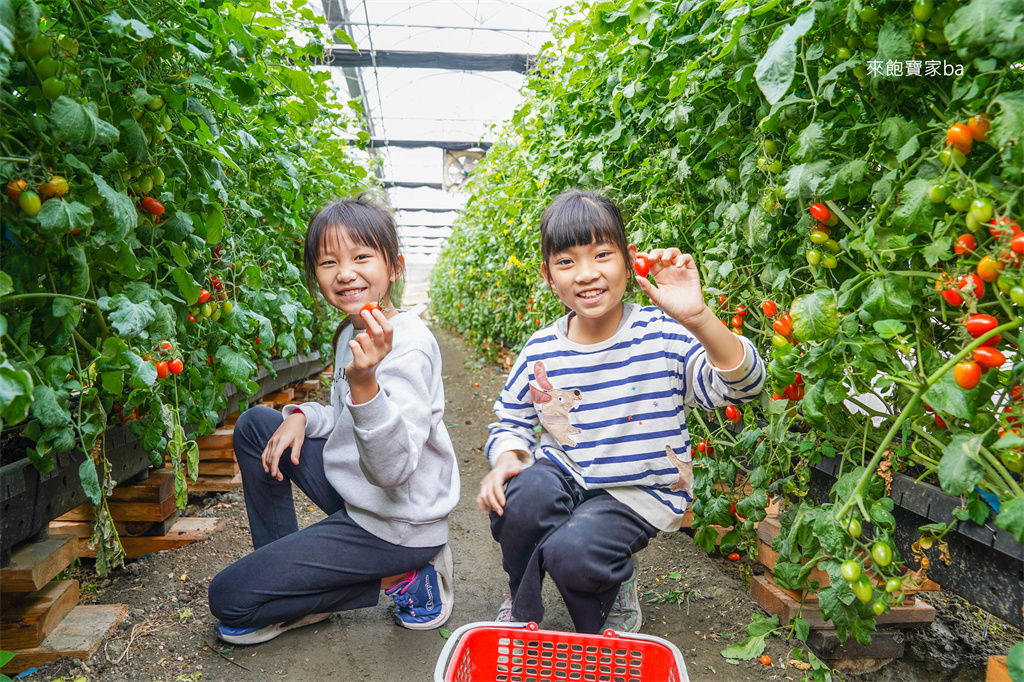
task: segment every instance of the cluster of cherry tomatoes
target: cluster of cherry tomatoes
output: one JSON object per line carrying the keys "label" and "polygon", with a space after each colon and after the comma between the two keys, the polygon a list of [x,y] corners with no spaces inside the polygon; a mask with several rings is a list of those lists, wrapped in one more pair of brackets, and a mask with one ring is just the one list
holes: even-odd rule
{"label": "cluster of cherry tomatoes", "polygon": [[[966,390],[970,390],[976,387],[980,382],[982,374],[989,370],[1001,367],[1006,361],[1006,357],[995,346],[1001,342],[1001,336],[997,334],[984,341],[982,346],[974,350],[970,360],[965,359],[954,366],[954,379],[958,385]],[[999,323],[995,317],[985,314],[973,314],[966,319],[965,326],[969,334],[976,339],[996,328]]]}
{"label": "cluster of cherry tomatoes", "polygon": [[820,203],[815,203],[809,209],[812,216],[818,223],[811,229],[810,238],[813,246],[805,254],[808,264],[812,266],[820,266],[830,270],[838,265],[837,256],[840,252],[840,246],[836,240],[831,237],[831,230],[838,222],[837,216],[830,211],[828,207]]}
{"label": "cluster of cherry tomatoes", "polygon": [[201,289],[196,304],[189,309],[188,321],[192,323],[196,323],[208,318],[215,323],[224,315],[230,315],[233,311],[233,303],[227,299],[227,294],[223,291],[224,285],[220,279],[212,275],[210,276],[211,286],[218,291],[215,298],[208,289]]}
{"label": "cluster of cherry tomatoes", "polygon": [[[743,319],[748,315],[746,306],[742,304],[736,307],[735,312],[730,321],[732,332],[741,336],[743,335]],[[725,300],[725,296],[724,295],[720,297],[720,303],[724,304]],[[723,319],[723,324],[727,324],[726,323]]]}
{"label": "cluster of cherry tomatoes", "polygon": [[59,175],[52,175],[46,182],[42,183],[34,190],[28,189],[28,183],[23,179],[17,179],[9,181],[6,186],[6,192],[10,201],[18,205],[25,214],[34,217],[40,212],[43,203],[49,199],[56,197],[61,197],[69,192],[69,184],[67,179]]}
{"label": "cluster of cherry tomatoes", "polygon": [[983,142],[987,140],[990,124],[988,117],[984,114],[979,114],[970,118],[966,124],[960,123],[955,123],[947,130],[946,139],[946,147],[940,154],[940,159],[946,166],[953,162],[958,166],[963,166],[966,161],[966,155],[970,153],[974,142]]}
{"label": "cluster of cherry tomatoes", "polygon": [[[183,361],[179,358],[173,358],[169,360],[159,359],[155,361],[157,376],[160,379],[166,378],[169,374],[176,375],[180,374],[183,370]],[[168,356],[174,355],[174,349],[172,344],[167,340],[162,340],[158,347],[159,353]]]}

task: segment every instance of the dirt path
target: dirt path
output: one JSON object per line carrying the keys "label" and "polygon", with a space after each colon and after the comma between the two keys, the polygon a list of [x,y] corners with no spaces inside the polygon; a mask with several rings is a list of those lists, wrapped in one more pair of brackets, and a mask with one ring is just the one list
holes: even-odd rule
{"label": "dirt path", "polygon": [[[383,598],[375,608],[338,613],[323,623],[284,634],[273,641],[254,647],[229,647],[215,638],[206,590],[213,575],[252,549],[241,491],[229,494],[190,499],[189,514],[224,517],[228,526],[209,541],[138,560],[82,592],[90,595],[88,603],[128,603],[131,617],[83,670],[79,661],[62,660],[33,674],[28,681],[84,674],[90,680],[163,680],[174,682],[221,680],[363,680],[405,682],[428,681],[445,640],[438,631],[412,632],[392,624],[390,599]],[[659,600],[644,606],[644,633],[668,638],[683,651],[691,680],[798,680],[802,672],[783,666],[792,648],[778,636],[769,639],[767,652],[775,663],[768,667],[753,661],[730,665],[719,653],[729,642],[739,641],[757,607],[744,592],[738,564],[707,556],[683,533],[661,534],[641,556],[640,592],[644,601]],[[476,509],[474,497],[487,467],[482,451],[493,402],[506,376],[499,369],[468,356],[465,344],[456,336],[434,328],[442,351],[447,401],[446,419],[458,455],[462,478],[462,498],[451,518],[451,542],[455,557],[456,607],[445,628],[450,631],[465,623],[494,619],[506,586],[499,551],[491,537],[486,517]],[[975,679],[937,670],[927,673],[912,660],[878,674],[874,679]],[[546,622],[550,628],[571,630],[571,623],[556,591],[548,590]],[[296,504],[301,528],[321,519],[324,515],[296,490]],[[75,575],[86,585],[97,582],[89,561]],[[918,656],[929,658],[927,645]]]}

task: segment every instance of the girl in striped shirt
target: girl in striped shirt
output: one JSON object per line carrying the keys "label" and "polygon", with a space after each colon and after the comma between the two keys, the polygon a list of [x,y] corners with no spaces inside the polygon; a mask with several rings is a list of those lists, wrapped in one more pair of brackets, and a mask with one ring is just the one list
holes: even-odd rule
{"label": "girl in striped shirt", "polygon": [[[632,272],[638,249],[627,242],[619,208],[595,191],[568,190],[552,201],[541,219],[542,273],[548,285],[567,307],[567,314],[534,334],[522,350],[494,407],[498,420],[490,426],[485,452],[493,468],[482,481],[477,504],[490,514],[493,537],[500,543],[511,590],[499,610],[498,621],[542,621],[541,582],[550,573],[562,596],[578,633],[598,633],[607,627],[636,633],[642,624],[637,592],[635,555],[660,531],[677,531],[693,493],[688,414],[695,406],[707,410],[752,400],[764,385],[765,365],[751,342],[728,331],[705,303],[694,259],[675,248],[654,250],[648,256],[654,284]],[[644,307],[622,301],[632,279],[655,305]]]}

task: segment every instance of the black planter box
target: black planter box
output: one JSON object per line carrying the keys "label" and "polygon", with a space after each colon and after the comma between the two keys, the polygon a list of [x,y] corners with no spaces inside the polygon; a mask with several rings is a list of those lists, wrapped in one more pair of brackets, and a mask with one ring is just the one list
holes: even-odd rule
{"label": "black planter box", "polygon": [[[87,500],[78,475],[79,467],[88,455],[80,450],[55,454],[55,467],[48,473],[40,473],[26,457],[0,468],[0,563],[5,563],[9,550],[22,541],[36,537],[45,537],[49,522],[83,503]],[[241,402],[254,403],[264,395],[275,392],[287,385],[319,372],[324,366],[319,354],[315,352],[309,355],[273,360],[274,377],[262,366],[255,379],[261,387],[253,397],[247,397],[231,383],[223,389],[229,405],[221,411],[221,418],[235,411]],[[127,426],[115,425],[106,430],[106,456],[111,464],[113,480],[121,483],[147,470],[150,466],[148,455],[141,449],[139,439],[132,434]],[[186,425],[187,432],[195,432],[195,428]]]}
{"label": "black planter box", "polygon": [[[895,543],[905,564],[913,569],[919,568],[910,546],[920,538],[919,526],[939,522],[952,524],[951,530],[944,536],[952,561],[948,566],[942,561],[938,542],[923,553],[929,558],[928,577],[950,591],[1019,628],[1024,628],[1024,547],[1009,532],[995,526],[993,513],[985,525],[955,519],[951,511],[960,506],[960,499],[948,495],[935,486],[896,472],[893,477],[890,495],[896,505],[893,512],[896,522]],[[829,492],[837,477],[840,460],[823,456],[821,463],[812,469],[809,497],[819,502],[827,501]]]}

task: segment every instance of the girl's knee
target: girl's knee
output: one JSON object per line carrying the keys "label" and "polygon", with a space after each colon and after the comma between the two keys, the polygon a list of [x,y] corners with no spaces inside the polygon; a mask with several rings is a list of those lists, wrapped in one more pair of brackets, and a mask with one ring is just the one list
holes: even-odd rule
{"label": "girl's knee", "polygon": [[594,547],[586,536],[556,532],[543,543],[543,568],[559,586],[578,591],[597,592],[607,589],[610,581],[610,573],[606,562],[596,555]]}
{"label": "girl's knee", "polygon": [[232,566],[220,571],[211,581],[208,590],[208,598],[210,611],[220,621],[233,626],[240,627],[245,627],[245,619],[249,614],[249,610],[245,606],[247,601],[241,589],[242,583],[236,578],[232,576]]}
{"label": "girl's knee", "polygon": [[283,419],[280,412],[271,408],[263,406],[257,406],[247,410],[239,416],[233,428],[233,435],[232,442],[235,450],[244,454],[251,454],[258,446],[259,451],[254,453],[260,455],[270,437],[279,426]]}

